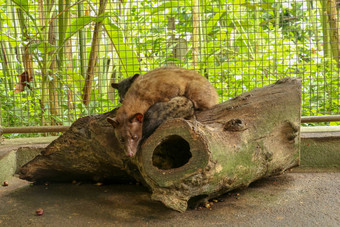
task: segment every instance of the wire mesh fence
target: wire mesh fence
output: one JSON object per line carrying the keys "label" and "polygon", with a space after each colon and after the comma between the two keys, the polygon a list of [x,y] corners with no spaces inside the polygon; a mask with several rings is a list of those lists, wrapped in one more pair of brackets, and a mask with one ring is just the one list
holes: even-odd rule
{"label": "wire mesh fence", "polygon": [[340,56],[339,13],[336,1],[286,0],[275,1],[269,0],[182,0],[166,0],[162,1],[148,0],[115,1],[111,0],[57,0],[0,0],[0,40],[1,44],[0,57],[0,125],[4,127],[19,126],[69,125],[80,117],[109,111],[119,104],[118,94],[110,85],[137,73],[144,73],[155,68],[167,65],[174,65],[195,70],[207,77],[217,90],[222,102],[257,87],[262,87],[284,77],[301,77],[303,81],[302,108],[302,115],[309,116],[340,114],[340,94],[339,60]]}

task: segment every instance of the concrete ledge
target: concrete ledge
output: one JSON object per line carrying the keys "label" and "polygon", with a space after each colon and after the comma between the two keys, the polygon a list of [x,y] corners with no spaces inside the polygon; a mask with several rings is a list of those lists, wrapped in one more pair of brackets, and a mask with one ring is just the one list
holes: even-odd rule
{"label": "concrete ledge", "polygon": [[340,168],[340,131],[323,131],[321,132],[317,130],[313,133],[310,128],[308,132],[302,132],[301,135],[300,163],[300,167],[306,167],[329,168]]}
{"label": "concrete ledge", "polygon": [[35,157],[50,143],[58,137],[40,137],[36,138],[22,138],[5,140],[1,143],[0,148],[0,185],[4,181],[12,177],[20,167]]}
{"label": "concrete ledge", "polygon": [[14,150],[8,152],[4,152],[0,151],[0,184],[6,180],[14,174],[16,170],[16,154]]}

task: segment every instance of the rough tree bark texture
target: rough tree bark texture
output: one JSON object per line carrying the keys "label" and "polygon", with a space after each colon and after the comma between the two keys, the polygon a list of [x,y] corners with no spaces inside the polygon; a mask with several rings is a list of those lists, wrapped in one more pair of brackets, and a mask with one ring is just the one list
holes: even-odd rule
{"label": "rough tree bark texture", "polygon": [[20,172],[21,178],[33,181],[42,180],[74,180],[82,179],[105,180],[116,180],[130,176],[143,183],[152,190],[152,199],[160,201],[169,207],[181,212],[185,211],[190,204],[194,204],[203,199],[209,199],[236,188],[248,186],[252,182],[263,177],[279,173],[298,164],[299,153],[300,133],[301,80],[285,78],[269,86],[252,90],[226,102],[220,104],[211,109],[196,114],[196,120],[175,119],[167,121],[160,126],[144,143],[134,159],[128,159],[118,145],[111,126],[106,122],[106,118],[115,116],[115,110],[101,115],[85,117],[75,122],[67,132],[48,146],[40,156],[23,166]]}
{"label": "rough tree bark texture", "polygon": [[29,162],[20,169],[19,174],[21,178],[31,181],[70,181],[74,180],[95,181],[116,181],[136,179],[140,179],[137,169],[125,155],[114,135],[114,131],[112,127],[106,120],[107,117],[114,117],[117,109],[110,112],[98,115],[85,117],[79,119],[73,123],[69,130],[62,135],[45,148],[43,152],[33,160]]}
{"label": "rough tree bark texture", "polygon": [[250,91],[206,111],[197,114],[197,121],[190,121],[179,119],[167,121],[154,132],[143,145],[138,155],[137,163],[144,179],[152,191],[152,199],[161,201],[168,207],[182,212],[186,210],[189,205],[199,200],[212,198],[238,187],[245,187],[255,180],[267,176],[281,173],[285,170],[298,164],[299,156],[300,131],[301,81],[296,79],[285,78],[272,85]]}

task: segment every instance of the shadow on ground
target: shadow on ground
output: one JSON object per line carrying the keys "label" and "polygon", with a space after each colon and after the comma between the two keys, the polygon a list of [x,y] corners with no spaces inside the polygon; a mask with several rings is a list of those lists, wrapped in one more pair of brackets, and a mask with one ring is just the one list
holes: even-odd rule
{"label": "shadow on ground", "polygon": [[[32,186],[26,182],[13,178],[7,187],[0,187],[0,225],[6,226],[111,226],[115,225],[124,226],[141,226],[146,225],[169,226],[200,226],[217,225],[240,226],[324,226],[325,222],[329,226],[338,226],[340,222],[340,172],[314,173],[291,172],[280,176],[263,179],[254,183],[244,190],[234,191],[223,196],[209,208],[201,208],[181,213],[168,209],[160,203],[150,200],[150,194],[144,187],[136,185],[104,185],[100,186],[89,184],[58,184],[54,183],[43,185],[36,185]],[[35,216],[35,210],[41,207],[44,211],[43,216]]]}

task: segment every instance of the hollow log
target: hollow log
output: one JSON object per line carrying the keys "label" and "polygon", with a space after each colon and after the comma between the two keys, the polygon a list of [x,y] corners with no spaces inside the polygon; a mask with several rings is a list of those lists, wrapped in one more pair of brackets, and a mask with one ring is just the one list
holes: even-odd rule
{"label": "hollow log", "polygon": [[125,155],[114,135],[114,131],[111,125],[106,121],[106,117],[115,117],[116,110],[103,114],[81,118],[74,122],[68,131],[54,141],[36,158],[22,167],[19,173],[21,178],[32,181],[67,181],[76,180],[115,181],[135,179],[148,187],[152,192],[152,199],[160,201],[170,208],[182,212],[190,205],[206,199],[212,198],[236,188],[248,186],[252,182],[263,177],[280,173],[298,164],[300,139],[301,79],[284,78],[274,84],[250,91],[202,112],[197,112],[195,120],[174,119],[164,122],[142,145],[135,158],[131,159]]}
{"label": "hollow log", "polygon": [[160,201],[170,208],[182,212],[186,210],[189,205],[207,199],[215,197],[236,188],[248,186],[252,182],[263,177],[281,173],[285,170],[297,165],[299,160],[300,130],[301,81],[297,79],[285,78],[269,86],[252,90],[224,103],[218,105],[211,109],[197,114],[197,121],[178,119],[170,120],[161,125],[146,141],[137,154],[138,158],[136,162],[143,178],[152,191],[152,199]]}

